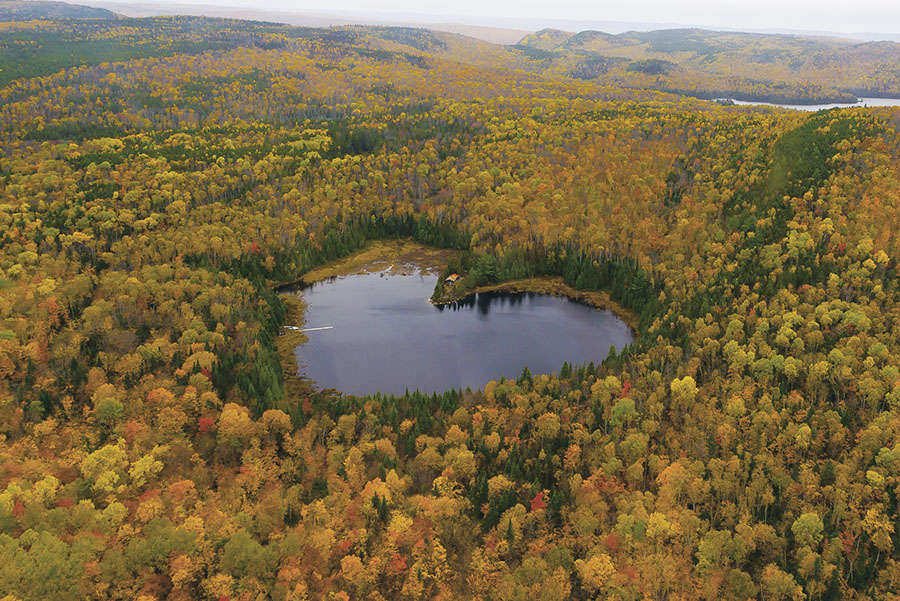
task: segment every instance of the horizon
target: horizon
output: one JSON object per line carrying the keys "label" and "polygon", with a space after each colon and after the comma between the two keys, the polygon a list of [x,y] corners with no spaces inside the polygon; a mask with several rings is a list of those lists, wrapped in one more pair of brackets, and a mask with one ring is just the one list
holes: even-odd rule
{"label": "horizon", "polygon": [[[487,3],[461,0],[453,11],[446,10],[446,4],[431,0],[413,3],[409,0],[381,0],[374,9],[370,3],[354,0],[335,0],[327,6],[311,2],[276,1],[263,6],[251,0],[226,0],[222,2],[207,0],[158,0],[151,2],[132,0],[85,0],[82,4],[99,6],[114,5],[152,8],[157,6],[208,7],[243,10],[264,13],[280,13],[340,18],[344,20],[391,21],[414,24],[455,23],[471,26],[532,31],[548,28],[576,31],[599,28],[610,33],[638,30],[686,28],[806,35],[836,35],[863,36],[900,34],[900,5],[882,0],[868,0],[857,3],[850,10],[837,0],[818,2],[803,0],[787,4],[769,0],[762,0],[750,8],[736,2],[720,3],[709,0],[695,0],[675,6],[656,0],[642,0],[627,7],[613,7],[606,11],[583,0],[561,0],[548,9],[545,3],[528,0],[523,4],[502,0]],[[515,10],[515,17],[503,13]]]}

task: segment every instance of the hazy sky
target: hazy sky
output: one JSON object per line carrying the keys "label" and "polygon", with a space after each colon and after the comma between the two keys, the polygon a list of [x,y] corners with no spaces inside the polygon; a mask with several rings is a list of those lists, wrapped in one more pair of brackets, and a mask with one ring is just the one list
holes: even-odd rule
{"label": "hazy sky", "polygon": [[372,13],[394,12],[469,17],[494,17],[496,25],[501,25],[500,19],[554,19],[584,21],[619,21],[686,24],[741,28],[779,28],[851,32],[870,31],[900,33],[900,0],[608,0],[284,0],[180,0],[198,3],[253,7],[258,9],[312,11],[322,12],[345,11]]}

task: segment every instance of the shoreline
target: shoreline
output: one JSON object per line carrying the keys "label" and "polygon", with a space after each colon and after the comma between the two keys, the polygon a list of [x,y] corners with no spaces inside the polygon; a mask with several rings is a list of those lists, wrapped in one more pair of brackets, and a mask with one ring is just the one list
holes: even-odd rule
{"label": "shoreline", "polygon": [[430,304],[437,306],[445,306],[467,301],[479,294],[488,293],[532,293],[565,298],[571,301],[583,304],[598,310],[607,310],[626,323],[636,336],[639,331],[639,317],[633,312],[623,307],[611,299],[606,291],[582,291],[574,288],[565,283],[560,276],[547,276],[514,280],[486,286],[481,286],[462,294],[449,297],[437,301],[429,299]]}
{"label": "shoreline", "polygon": [[[274,341],[281,364],[285,394],[291,398],[307,397],[317,390],[315,383],[300,373],[295,354],[296,348],[308,341],[304,330],[306,305],[299,291],[314,284],[346,276],[384,272],[396,275],[404,275],[415,272],[441,276],[453,251],[433,249],[408,240],[372,242],[361,250],[347,257],[320,266],[293,281],[274,284],[274,289],[283,299],[288,308],[284,326]],[[607,292],[578,290],[566,284],[561,276],[546,276],[514,280],[476,288],[457,295],[451,294],[438,301],[428,298],[424,300],[437,308],[472,300],[479,294],[515,294],[526,293],[553,296],[582,304],[599,311],[608,311],[627,325],[635,339],[639,336],[639,316],[612,300]]]}
{"label": "shoreline", "polygon": [[312,382],[300,374],[299,369],[294,352],[297,347],[308,340],[302,330],[305,308],[305,304],[299,295],[285,295],[284,301],[287,306],[287,314],[285,320],[285,325],[294,327],[283,327],[274,340],[275,347],[281,364],[285,397],[295,399],[310,395],[315,390]]}
{"label": "shoreline", "polygon": [[[346,257],[322,265],[291,281],[275,283],[274,292],[281,294],[291,292],[322,282],[341,277],[371,273],[387,272],[393,275],[406,275],[416,272],[440,277],[449,261],[458,251],[432,248],[407,239],[373,241],[360,250]],[[467,301],[482,293],[533,293],[559,297],[584,304],[598,310],[608,310],[628,325],[636,336],[639,332],[639,316],[613,301],[607,292],[578,290],[566,284],[560,276],[544,276],[509,281],[480,287],[457,294],[451,294],[439,300],[429,298],[428,302],[435,306],[444,306]],[[295,307],[295,320],[299,312],[300,322],[288,324],[297,327],[302,325],[302,300],[301,307]]]}
{"label": "shoreline", "polygon": [[371,273],[388,272],[393,275],[406,275],[416,272],[439,276],[453,255],[460,251],[432,248],[407,239],[397,240],[379,240],[370,242],[363,248],[343,258],[325,263],[290,281],[274,283],[273,289],[277,293],[286,292],[299,288],[303,288],[338,277]]}

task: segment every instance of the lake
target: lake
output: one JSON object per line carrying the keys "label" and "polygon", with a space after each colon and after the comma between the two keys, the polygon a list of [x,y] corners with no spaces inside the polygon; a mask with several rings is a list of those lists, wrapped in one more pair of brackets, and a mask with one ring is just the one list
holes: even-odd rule
{"label": "lake", "polygon": [[873,107],[900,106],[900,99],[886,98],[860,98],[858,103],[850,104],[825,104],[809,105],[781,104],[761,102],[756,102],[732,100],[737,106],[767,106],[806,111],[815,111],[838,108],[861,107]]}
{"label": "lake", "polygon": [[306,305],[304,327],[308,341],[295,349],[299,373],[315,382],[319,388],[333,388],[352,395],[381,393],[398,394],[417,389],[427,393],[464,388],[481,389],[488,381],[518,377],[526,366],[535,374],[558,372],[565,360],[572,364],[598,363],[608,356],[611,345],[620,350],[634,340],[631,329],[610,311],[598,310],[564,298],[527,293],[478,295],[472,302],[439,308],[428,303],[438,278],[432,274],[396,275],[386,272],[345,276],[313,285],[300,291]]}

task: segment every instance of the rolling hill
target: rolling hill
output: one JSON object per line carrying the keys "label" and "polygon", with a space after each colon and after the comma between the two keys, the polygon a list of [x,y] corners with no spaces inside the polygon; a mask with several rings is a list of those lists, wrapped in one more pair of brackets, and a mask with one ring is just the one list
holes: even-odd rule
{"label": "rolling hill", "polygon": [[[518,45],[545,51],[557,70],[576,75],[585,72],[586,65],[604,61],[624,66],[624,70],[658,77],[657,81],[639,81],[639,85],[689,92],[692,80],[705,80],[710,92],[732,81],[735,86],[735,96],[745,99],[759,99],[768,93],[753,91],[753,87],[783,88],[782,96],[795,94],[841,101],[851,95],[888,97],[900,95],[900,44],[893,42],[863,42],[829,37],[708,31],[699,29],[676,29],[645,32],[628,32],[615,35],[597,31],[583,31],[576,34],[548,29],[524,37]],[[806,89],[787,93],[790,86],[800,86]]]}
{"label": "rolling hill", "polygon": [[115,19],[120,16],[115,13],[106,9],[52,1],[34,0],[0,0],[0,21],[26,21],[44,19]]}

